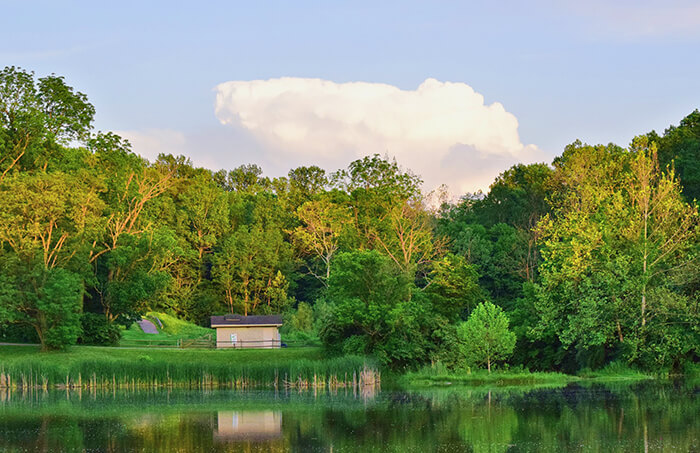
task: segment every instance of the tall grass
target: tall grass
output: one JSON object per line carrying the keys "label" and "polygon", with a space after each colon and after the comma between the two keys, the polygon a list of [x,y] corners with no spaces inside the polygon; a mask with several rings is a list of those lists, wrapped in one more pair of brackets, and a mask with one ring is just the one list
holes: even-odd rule
{"label": "tall grass", "polygon": [[283,353],[276,356],[274,351],[261,351],[257,354],[246,354],[242,351],[202,351],[194,361],[192,351],[159,351],[148,353],[138,350],[120,351],[112,357],[109,348],[92,348],[104,351],[102,355],[88,353],[69,353],[63,356],[66,360],[57,360],[57,356],[37,354],[26,354],[18,358],[0,361],[0,388],[109,388],[122,389],[158,387],[204,389],[225,388],[335,388],[380,385],[380,374],[375,364],[366,357],[354,356],[319,360],[314,350],[310,351],[309,358],[288,356]]}
{"label": "tall grass", "polygon": [[503,370],[497,370],[491,373],[484,370],[449,370],[439,363],[427,366],[415,372],[409,372],[398,379],[399,385],[421,387],[456,385],[480,386],[485,385],[502,387],[524,385],[564,385],[570,382],[582,382],[586,380],[605,381],[625,380],[632,381],[654,378],[653,376],[634,369],[625,364],[614,362],[597,371],[583,370],[576,376],[557,372],[532,372],[523,369]]}
{"label": "tall grass", "polygon": [[632,367],[624,362],[616,361],[608,364],[602,368],[597,370],[583,369],[577,374],[581,377],[586,378],[594,378],[598,380],[638,379],[648,379],[653,378],[653,376]]}

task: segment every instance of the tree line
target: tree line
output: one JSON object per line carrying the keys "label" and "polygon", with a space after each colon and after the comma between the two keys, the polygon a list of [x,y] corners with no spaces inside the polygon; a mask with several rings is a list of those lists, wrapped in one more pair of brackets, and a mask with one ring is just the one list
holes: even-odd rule
{"label": "tree line", "polygon": [[165,311],[205,326],[213,313],[285,314],[287,335],[318,336],[330,352],[372,354],[394,368],[405,368],[438,361],[450,368],[499,364],[570,371],[621,360],[648,369],[677,369],[698,359],[700,346],[698,209],[695,200],[700,191],[700,114],[697,110],[661,135],[654,132],[635,138],[629,147],[571,144],[551,164],[516,165],[499,175],[487,193],[464,194],[456,203],[421,190],[421,178],[379,154],[362,158],[331,174],[316,166],[298,167],[279,179],[266,177],[257,165],[247,164],[226,172],[197,168],[184,156],[161,155],[152,163],[132,152],[129,142],[112,133],[93,131],[94,107],[58,75],[36,78],[33,73],[7,66],[0,74],[0,333],[5,340],[39,341],[46,350],[78,343],[116,343],[121,330],[149,310]]}

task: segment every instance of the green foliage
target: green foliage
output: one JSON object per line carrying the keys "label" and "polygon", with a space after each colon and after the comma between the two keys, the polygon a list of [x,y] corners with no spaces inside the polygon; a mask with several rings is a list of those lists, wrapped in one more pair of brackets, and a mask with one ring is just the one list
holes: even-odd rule
{"label": "green foliage", "polygon": [[552,215],[544,218],[537,227],[543,241],[542,281],[538,287],[536,307],[541,320],[534,332],[542,339],[554,333],[569,351],[576,354],[579,365],[596,367],[616,357],[650,368],[678,367],[682,362],[696,356],[700,340],[692,326],[698,322],[697,308],[687,304],[683,288],[694,279],[698,237],[698,209],[682,201],[678,183],[672,170],[661,171],[656,160],[656,147],[643,138],[634,141],[629,152],[613,147],[590,147],[575,143],[569,147],[557,164],[557,178],[566,189],[557,194]]}
{"label": "green foliage", "polygon": [[696,109],[682,120],[678,126],[670,126],[661,138],[654,132],[648,134],[650,141],[654,141],[658,144],[659,154],[659,160],[662,167],[671,166],[676,170],[683,189],[683,195],[688,202],[700,199],[700,112]]}
{"label": "green foliage", "polygon": [[60,268],[47,269],[40,265],[27,267],[18,262],[4,264],[0,277],[0,324],[18,324],[33,327],[36,332],[43,349],[60,349],[75,343],[80,332],[80,317],[82,288],[80,280],[75,274]]}
{"label": "green foliage", "polygon": [[117,325],[108,322],[106,318],[101,314],[86,312],[81,314],[81,333],[79,337],[78,342],[85,345],[97,345],[114,346],[118,345],[121,338],[121,331]]}
{"label": "green foliage", "polygon": [[347,170],[341,170],[335,173],[332,178],[335,184],[350,193],[357,190],[368,191],[376,189],[386,196],[404,198],[409,198],[419,193],[421,181],[419,177],[407,171],[403,171],[395,160],[391,161],[382,158],[377,154],[351,162]]}
{"label": "green foliage", "polygon": [[462,349],[466,362],[481,365],[486,364],[490,373],[492,364],[509,359],[515,346],[516,338],[514,333],[509,330],[509,319],[500,307],[496,306],[490,302],[483,302],[471,313],[468,320],[458,326],[457,333],[463,344]]}
{"label": "green foliage", "polygon": [[[289,321],[285,334],[314,340],[318,333],[329,350],[339,353],[370,353],[396,368],[417,366],[437,359],[451,370],[464,366],[456,326],[485,298],[506,311],[518,339],[511,363],[539,369],[575,371],[584,367],[597,369],[612,361],[624,361],[645,369],[677,370],[700,358],[700,263],[700,247],[696,198],[700,176],[700,113],[695,111],[660,136],[654,133],[635,139],[629,147],[572,144],[549,166],[545,164],[515,165],[498,176],[487,193],[465,194],[456,205],[443,204],[437,212],[421,191],[421,179],[394,161],[377,155],[364,157],[329,175],[317,166],[299,167],[280,178],[268,178],[255,163],[215,172],[194,166],[185,156],[160,155],[153,163],[133,153],[128,142],[112,132],[91,132],[95,108],[60,76],[37,77],[24,70],[9,66],[0,71],[0,295],[6,302],[0,309],[4,337],[29,339],[25,329],[33,329],[47,348],[74,342],[77,313],[84,310],[84,341],[111,341],[115,322],[126,326],[153,310],[174,315],[166,330],[181,320],[206,326],[210,315],[231,312],[250,314],[280,313]],[[111,333],[100,340],[93,313],[104,316]],[[124,329],[126,337],[141,335],[136,330]],[[164,332],[164,336],[190,335]]]}
{"label": "green foliage", "polygon": [[480,276],[479,283],[489,297],[504,308],[513,309],[517,299],[521,297],[523,283],[536,281],[540,257],[533,228],[542,216],[549,212],[550,208],[546,200],[552,194],[554,186],[553,173],[550,167],[544,164],[519,165],[512,167],[498,176],[485,196],[481,193],[465,195],[460,203],[454,206],[443,206],[439,227],[439,232],[449,238],[451,251],[466,258],[468,263],[474,265]]}
{"label": "green foliage", "polygon": [[438,310],[438,305],[443,310],[460,312],[464,307],[460,302],[444,297],[435,297],[418,290],[405,273],[390,259],[376,251],[343,252],[336,257],[330,277],[327,295],[329,310],[322,319],[320,337],[326,347],[336,353],[373,354],[383,362],[395,368],[410,367],[427,361],[445,347],[448,338],[449,322]]}
{"label": "green foliage", "polygon": [[450,254],[434,263],[429,285],[427,289],[429,293],[433,298],[437,312],[450,321],[454,321],[460,318],[464,310],[471,311],[476,305],[477,301],[482,299],[482,291],[478,283],[479,276],[474,265],[468,264],[465,258],[457,255]]}
{"label": "green foliage", "polygon": [[298,305],[297,310],[292,316],[291,322],[293,327],[298,331],[308,333],[312,331],[314,322],[313,315],[313,311],[310,305],[304,302],[300,302]]}
{"label": "green foliage", "polygon": [[162,269],[162,263],[171,260],[173,255],[178,253],[174,238],[171,231],[165,229],[155,231],[151,234],[131,235],[123,235],[120,246],[112,250],[101,263],[104,268],[98,277],[98,290],[100,301],[109,322],[117,320],[127,325],[139,317],[139,313],[143,312],[147,302],[168,285],[170,275]]}
{"label": "green foliage", "polygon": [[281,260],[289,246],[284,242],[280,232],[273,229],[264,229],[258,226],[251,227],[241,226],[232,234],[222,240],[219,251],[212,260],[212,280],[221,287],[230,313],[241,311],[244,315],[259,313],[268,313],[281,312],[288,303],[287,293],[288,281],[281,271]]}
{"label": "green foliage", "polygon": [[66,144],[73,140],[83,140],[87,138],[92,125],[95,109],[87,100],[86,96],[66,85],[62,77],[53,75],[34,80],[34,74],[13,66],[4,68],[0,73],[0,181],[8,174],[15,171],[42,168],[55,161],[52,156],[61,150],[57,143]]}
{"label": "green foliage", "polygon": [[364,252],[348,252],[339,254],[334,262],[329,281],[328,300],[332,307],[331,312],[324,321],[320,334],[322,340],[328,348],[337,352],[363,354],[377,353],[384,348],[392,327],[388,314],[403,302],[408,302],[411,290],[410,281],[387,258],[374,250]]}
{"label": "green foliage", "polygon": [[0,181],[0,192],[3,202],[0,208],[0,244],[13,252],[21,261],[29,262],[39,258],[47,269],[58,266],[69,267],[78,253],[85,254],[88,241],[99,226],[99,216],[102,204],[97,201],[94,189],[78,176],[59,172],[50,173],[19,173]]}

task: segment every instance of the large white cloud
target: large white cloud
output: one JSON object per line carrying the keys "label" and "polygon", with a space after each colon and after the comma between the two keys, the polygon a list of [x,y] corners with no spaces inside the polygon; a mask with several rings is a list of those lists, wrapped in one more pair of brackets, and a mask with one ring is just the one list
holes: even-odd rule
{"label": "large white cloud", "polygon": [[517,118],[498,103],[485,105],[483,96],[464,83],[453,83],[427,79],[416,90],[408,91],[386,84],[358,82],[340,83],[318,79],[286,78],[225,82],[216,87],[216,115],[221,123],[246,130],[259,142],[267,160],[289,168],[299,165],[318,164],[329,169],[343,168],[354,159],[376,153],[395,157],[400,164],[422,176],[429,190],[446,182],[455,194],[487,188],[497,174],[516,162],[528,162],[545,157],[534,145],[524,145],[519,138]]}

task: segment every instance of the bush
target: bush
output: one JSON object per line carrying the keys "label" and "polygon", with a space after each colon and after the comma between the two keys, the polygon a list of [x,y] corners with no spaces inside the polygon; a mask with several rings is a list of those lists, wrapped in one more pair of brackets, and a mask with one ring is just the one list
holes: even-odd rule
{"label": "bush", "polygon": [[79,339],[80,344],[93,345],[117,345],[121,338],[121,332],[118,326],[113,323],[108,323],[104,315],[95,313],[82,313],[81,320],[82,333]]}
{"label": "bush", "polygon": [[292,315],[291,320],[292,325],[294,329],[300,332],[308,333],[312,331],[313,327],[313,313],[312,309],[310,305],[304,302],[300,302],[298,305],[297,312]]}

